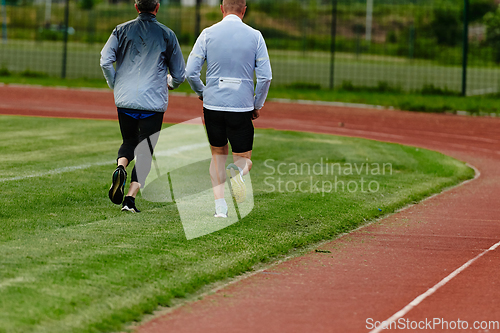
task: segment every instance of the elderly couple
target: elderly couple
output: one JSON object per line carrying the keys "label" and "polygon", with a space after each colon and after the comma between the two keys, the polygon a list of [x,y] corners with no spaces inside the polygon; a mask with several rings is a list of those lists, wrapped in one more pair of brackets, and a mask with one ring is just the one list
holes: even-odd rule
{"label": "elderly couple", "polygon": [[[242,176],[248,173],[252,166],[251,157],[254,133],[253,120],[258,118],[268,92],[272,76],[269,58],[265,42],[260,32],[241,22],[246,10],[246,0],[223,0],[221,7],[222,21],[204,30],[198,38],[189,56],[186,68],[180,47],[173,31],[157,21],[156,16],[160,6],[159,0],[135,0],[135,8],[139,14],[137,18],[116,27],[101,52],[100,64],[109,87],[113,90],[123,142],[118,152],[117,167],[113,174],[109,197],[112,202],[122,206],[122,211],[139,212],[135,204],[135,197],[146,179],[139,179],[135,166],[132,171],[130,187],[125,197],[124,188],[127,176],[126,168],[133,159],[136,146],[143,140],[147,140],[152,154],[156,142],[151,142],[151,135],[161,130],[163,116],[168,104],[168,91],[177,88],[187,76],[189,84],[203,102],[204,120],[212,154],[210,173],[215,199],[215,217],[227,217],[228,210],[224,195],[224,184],[228,176],[232,195],[237,202],[244,200],[245,186]],[[150,170],[152,156],[137,156],[136,165],[141,164],[141,170]],[[200,79],[200,72],[205,61],[207,62],[206,87]],[[228,151],[228,139],[231,146],[234,162],[225,167]],[[254,72],[257,78],[256,88],[253,80]]]}

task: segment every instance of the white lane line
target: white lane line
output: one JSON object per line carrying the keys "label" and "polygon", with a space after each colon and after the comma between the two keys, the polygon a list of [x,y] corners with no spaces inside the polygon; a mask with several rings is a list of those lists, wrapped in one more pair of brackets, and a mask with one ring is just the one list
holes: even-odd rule
{"label": "white lane line", "polygon": [[381,324],[376,328],[370,331],[369,333],[376,333],[380,332],[386,328],[392,322],[396,322],[400,318],[407,314],[412,309],[417,306],[424,300],[446,284],[476,261],[487,253],[494,250],[500,246],[500,242],[498,242],[469,261],[454,271],[434,286],[416,298],[402,309],[385,321],[386,325]]}
{"label": "white lane line", "polygon": [[117,162],[113,160],[114,161],[101,162],[90,164],[86,164],[74,166],[59,168],[40,173],[22,176],[18,176],[9,178],[0,179],[0,183],[3,182],[21,180],[30,178],[41,177],[49,175],[60,174],[62,173],[85,169],[95,166],[100,166],[109,165]]}
{"label": "white lane line", "polygon": [[[59,168],[40,173],[22,176],[18,176],[9,178],[0,179],[0,183],[10,181],[14,181],[32,178],[58,174],[80,170],[90,168],[96,166],[101,166],[115,164],[116,160],[101,162]],[[204,143],[200,143],[192,144],[155,152],[155,156],[170,156],[184,152],[200,148],[209,147],[208,141]]]}
{"label": "white lane line", "polygon": [[33,279],[28,279],[24,277],[16,277],[18,278],[8,279],[0,283],[0,289],[11,286],[12,285],[17,283],[28,282],[32,282],[35,280]]}

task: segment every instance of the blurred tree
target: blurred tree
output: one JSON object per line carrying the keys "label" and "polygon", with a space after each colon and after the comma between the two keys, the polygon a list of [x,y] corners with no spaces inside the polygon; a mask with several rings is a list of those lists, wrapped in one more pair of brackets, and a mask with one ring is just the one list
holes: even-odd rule
{"label": "blurred tree", "polygon": [[79,3],[79,7],[82,9],[87,10],[91,10],[94,6],[96,2],[96,0],[80,0]]}
{"label": "blurred tree", "polygon": [[495,11],[498,6],[496,0],[473,0],[470,2],[469,9],[469,22],[473,22],[481,20],[484,16],[486,13]]}
{"label": "blurred tree", "polygon": [[457,11],[450,8],[445,8],[439,7],[434,9],[434,15],[433,19],[429,25],[430,31],[440,45],[455,46],[461,41],[462,33],[462,15]]}
{"label": "blurred tree", "polygon": [[496,63],[500,63],[500,6],[496,11],[487,13],[484,17],[484,22],[486,26],[486,43],[493,48],[494,55],[494,59]]}

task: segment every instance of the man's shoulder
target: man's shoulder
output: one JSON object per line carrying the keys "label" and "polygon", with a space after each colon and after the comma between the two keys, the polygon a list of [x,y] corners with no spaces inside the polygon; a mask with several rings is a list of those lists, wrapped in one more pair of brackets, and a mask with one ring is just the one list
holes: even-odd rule
{"label": "man's shoulder", "polygon": [[256,29],[245,23],[243,23],[246,27],[256,35],[261,35],[261,32],[257,29]]}
{"label": "man's shoulder", "polygon": [[116,28],[117,30],[125,28],[130,25],[134,23],[137,19],[138,18],[134,19],[133,19],[120,24],[116,26]]}
{"label": "man's shoulder", "polygon": [[165,31],[169,33],[173,33],[173,31],[168,27],[164,24],[158,21],[155,21],[154,24],[159,27]]}
{"label": "man's shoulder", "polygon": [[175,34],[172,29],[171,29],[162,23],[158,22],[160,21],[155,21],[154,24],[162,30],[165,35],[170,36],[175,36]]}
{"label": "man's shoulder", "polygon": [[220,22],[214,23],[214,24],[210,26],[205,28],[202,32],[208,32],[215,29],[221,25],[223,21],[218,21]]}
{"label": "man's shoulder", "polygon": [[263,39],[263,37],[260,31],[243,22],[243,26],[245,27],[245,31],[246,30],[248,35],[252,37],[250,38],[258,43],[259,43],[259,40]]}

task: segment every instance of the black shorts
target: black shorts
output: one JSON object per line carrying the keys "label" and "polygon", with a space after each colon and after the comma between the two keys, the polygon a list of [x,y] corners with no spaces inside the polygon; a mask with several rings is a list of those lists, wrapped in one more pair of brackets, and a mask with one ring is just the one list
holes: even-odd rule
{"label": "black shorts", "polygon": [[211,146],[218,147],[224,147],[229,141],[233,153],[244,153],[252,150],[254,135],[254,128],[252,120],[252,111],[244,112],[215,111],[204,108],[204,120],[208,138]]}

